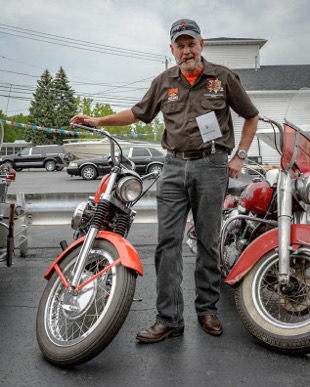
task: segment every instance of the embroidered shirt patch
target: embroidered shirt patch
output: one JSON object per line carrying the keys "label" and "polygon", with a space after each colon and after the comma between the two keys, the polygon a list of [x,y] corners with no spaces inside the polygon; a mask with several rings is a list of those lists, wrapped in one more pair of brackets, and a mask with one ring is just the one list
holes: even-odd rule
{"label": "embroidered shirt patch", "polygon": [[168,90],[168,102],[175,101],[177,101],[179,96],[178,93],[179,93],[179,89],[177,88],[172,88]]}
{"label": "embroidered shirt patch", "polygon": [[215,78],[207,78],[207,88],[210,93],[214,94],[218,94],[222,95],[222,94],[224,90],[219,79]]}

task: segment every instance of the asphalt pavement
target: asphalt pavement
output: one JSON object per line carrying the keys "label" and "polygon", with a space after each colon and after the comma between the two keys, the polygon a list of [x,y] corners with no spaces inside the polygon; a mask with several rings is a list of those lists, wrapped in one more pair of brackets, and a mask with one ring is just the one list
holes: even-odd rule
{"label": "asphalt pavement", "polygon": [[0,263],[0,386],[7,387],[86,387],[100,386],[119,387],[160,387],[164,386],[175,387],[181,386],[192,387],[237,387],[241,386],[262,387],[304,387],[309,385],[309,372],[310,356],[290,356],[277,353],[258,344],[241,323],[234,304],[234,291],[223,283],[221,298],[219,304],[219,316],[223,322],[224,331],[222,336],[216,337],[204,333],[197,321],[194,308],[195,289],[194,282],[194,274],[195,258],[186,245],[183,245],[184,269],[183,287],[185,302],[185,332],[183,336],[169,339],[157,344],[138,344],[135,339],[137,332],[153,323],[156,312],[155,305],[155,273],[153,258],[157,235],[157,224],[133,224],[129,239],[140,255],[144,270],[144,276],[138,278],[135,296],[129,315],[119,333],[108,347],[98,357],[83,365],[72,368],[61,368],[47,362],[41,354],[36,341],[35,322],[38,303],[46,282],[43,277],[46,270],[60,252],[59,241],[65,238],[69,243],[72,238],[72,232],[69,225],[40,227],[32,226],[28,228],[29,246],[27,258],[14,257],[14,266],[9,268]]}
{"label": "asphalt pavement", "polygon": [[183,287],[185,299],[185,332],[183,337],[170,338],[160,343],[146,345],[137,343],[135,337],[137,332],[153,323],[155,314],[155,273],[153,259],[156,236],[156,225],[133,225],[131,240],[139,253],[144,267],[144,276],[138,279],[136,288],[135,299],[141,301],[134,301],[126,321],[119,333],[106,350],[90,362],[75,368],[60,368],[47,362],[41,354],[36,341],[35,328],[35,320],[38,303],[45,284],[44,273],[56,256],[60,253],[59,240],[71,238],[71,231],[68,226],[39,228],[33,227],[29,229],[29,250],[26,258],[15,257],[13,267],[0,266],[0,341],[1,345],[0,376],[0,385],[4,387],[47,387],[60,386],[64,387],[107,386],[120,387],[124,386],[141,387],[183,386],[194,387],[259,386],[304,387],[309,384],[309,356],[295,357],[276,353],[263,347],[257,343],[241,324],[235,308],[233,290],[226,285],[222,284],[222,295],[219,304],[219,311],[224,327],[224,334],[219,337],[210,336],[203,332],[197,321],[193,305],[195,295],[193,275],[195,259],[184,243],[184,278]]}

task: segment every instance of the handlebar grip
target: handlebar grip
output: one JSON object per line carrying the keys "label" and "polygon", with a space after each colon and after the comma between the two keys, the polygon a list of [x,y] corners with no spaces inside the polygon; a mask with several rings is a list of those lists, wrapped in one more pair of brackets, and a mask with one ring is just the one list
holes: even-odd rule
{"label": "handlebar grip", "polygon": [[97,127],[95,126],[91,126],[93,125],[82,123],[84,124],[79,124],[77,125],[81,125],[88,128],[94,129]]}

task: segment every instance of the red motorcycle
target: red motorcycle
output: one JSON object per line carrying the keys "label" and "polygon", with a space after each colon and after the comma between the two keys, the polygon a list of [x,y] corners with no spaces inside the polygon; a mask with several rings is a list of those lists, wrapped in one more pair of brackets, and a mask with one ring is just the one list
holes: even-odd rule
{"label": "red motorcycle", "polygon": [[[144,180],[153,179],[153,185],[159,176],[157,171],[141,177],[134,170],[134,163],[123,157],[121,148],[114,137],[103,129],[95,129],[80,125],[75,126],[79,128],[101,133],[109,139],[111,148],[110,162],[112,167],[111,172],[103,177],[95,195],[90,197],[87,202],[80,203],[73,214],[72,227],[75,231],[76,240],[69,247],[63,242],[64,251],[58,256],[45,275],[48,283],[42,295],[37,314],[36,329],[38,344],[43,354],[50,362],[65,366],[77,365],[90,360],[106,348],[116,335],[126,319],[133,300],[137,275],[143,275],[142,265],[138,253],[126,238],[136,213],[132,208],[150,188],[143,189]],[[115,153],[115,144],[119,149]]]}
{"label": "red motorcycle", "polygon": [[[222,271],[225,283],[235,288],[235,302],[240,317],[245,327],[259,342],[268,347],[284,353],[302,354],[310,352],[310,135],[302,129],[302,125],[293,124],[289,119],[293,111],[295,123],[302,106],[309,106],[310,98],[310,89],[301,89],[292,101],[283,125],[267,118],[260,119],[274,127],[275,143],[279,143],[279,150],[281,154],[281,168],[267,171],[266,175],[256,179],[250,184],[236,197],[228,196],[223,213],[223,225],[220,238],[220,255]],[[195,238],[193,230],[189,231],[191,239]]]}
{"label": "red motorcycle", "polygon": [[[25,212],[20,205],[17,205],[13,202],[8,202],[7,195],[10,184],[16,180],[16,171],[9,165],[5,163],[0,165],[0,262],[5,262],[8,267],[13,266],[13,258],[15,254],[15,248],[19,248],[20,256],[25,257],[28,249],[27,232],[27,226],[25,223]],[[0,121],[0,151],[2,147],[4,135],[4,129],[2,124]]]}

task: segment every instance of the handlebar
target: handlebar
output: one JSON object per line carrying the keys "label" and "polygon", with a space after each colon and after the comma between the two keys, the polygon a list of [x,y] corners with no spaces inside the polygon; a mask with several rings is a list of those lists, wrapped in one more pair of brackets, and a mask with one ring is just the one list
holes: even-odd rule
{"label": "handlebar", "polygon": [[118,165],[119,163],[116,158],[115,155],[115,143],[118,147],[120,152],[120,160],[124,159],[123,158],[122,148],[121,147],[115,138],[113,138],[111,134],[104,128],[97,128],[90,125],[84,124],[74,124],[74,128],[75,127],[89,131],[95,133],[99,133],[105,136],[109,139],[110,143],[110,154],[113,165]]}
{"label": "handlebar", "polygon": [[276,134],[274,126],[276,126],[278,130],[279,134],[279,138],[280,150],[278,148],[276,140],[275,141],[275,147],[279,154],[281,155],[281,154],[283,150],[283,137],[284,133],[282,125],[276,121],[264,116],[259,116],[259,120],[270,124],[274,131],[274,135],[276,135]]}
{"label": "handlebar", "polygon": [[269,118],[264,116],[265,117],[259,116],[259,120],[264,122],[269,123],[272,125],[273,124],[277,127],[281,135],[282,135],[283,132],[282,125],[276,121],[273,120]]}

